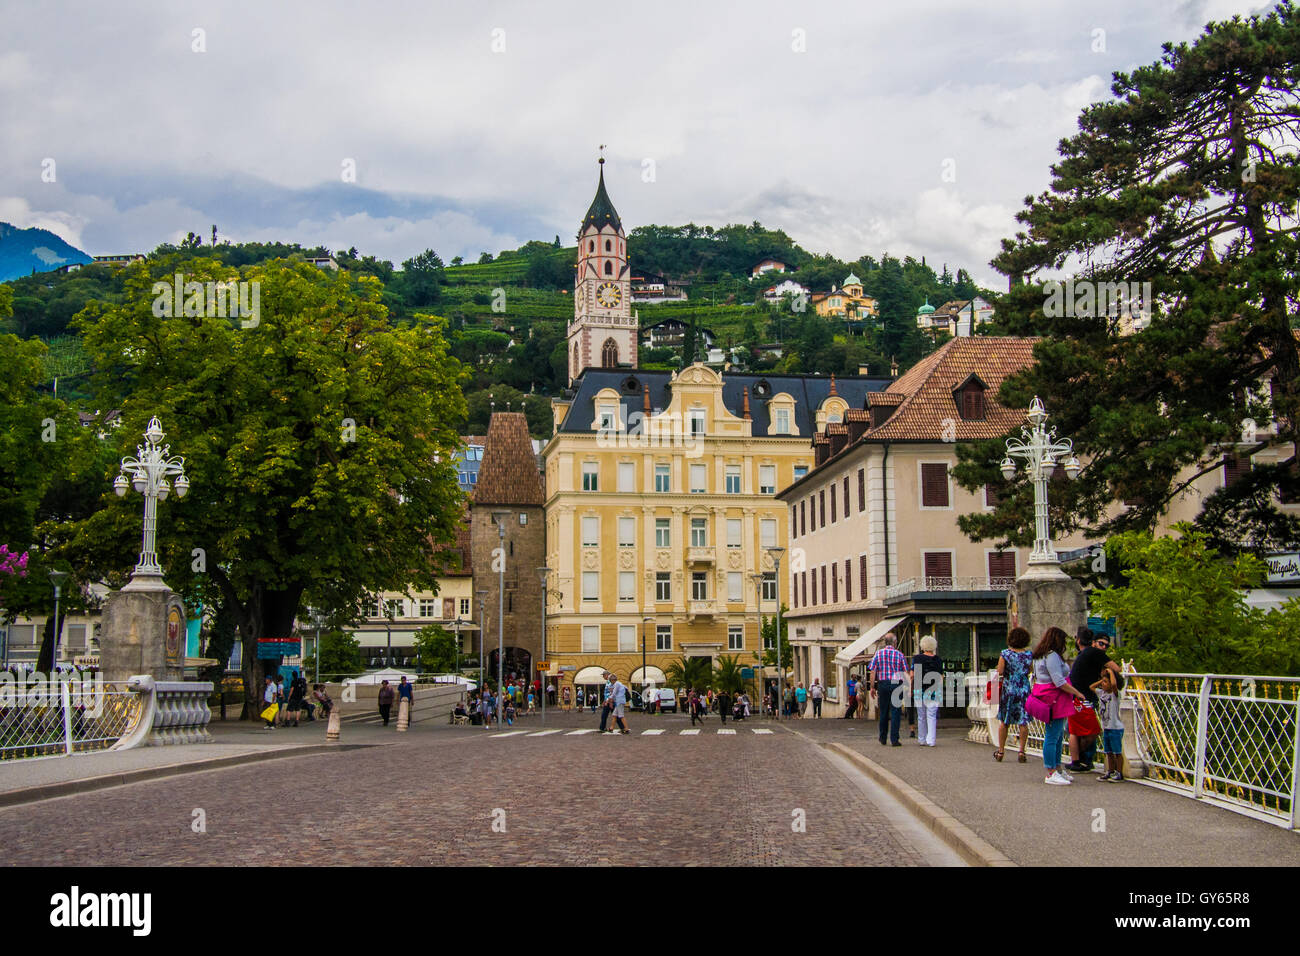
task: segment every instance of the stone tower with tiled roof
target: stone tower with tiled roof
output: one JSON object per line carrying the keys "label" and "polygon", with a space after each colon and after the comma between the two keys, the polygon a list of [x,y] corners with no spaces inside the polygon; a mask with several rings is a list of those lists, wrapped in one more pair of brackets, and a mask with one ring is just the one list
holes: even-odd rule
{"label": "stone tower with tiled roof", "polygon": [[587,368],[637,368],[638,322],[631,310],[631,273],[629,268],[625,234],[619,216],[608,195],[603,178],[603,158],[596,196],[580,226],[574,289],[574,318],[568,329],[568,377],[570,384]]}
{"label": "stone tower with tiled roof", "polygon": [[[504,671],[532,680],[535,663],[540,662],[542,595],[537,569],[545,564],[544,484],[523,412],[493,412],[490,421],[477,483],[470,504],[470,530],[476,617],[480,590],[486,591],[483,600],[486,625],[483,636],[484,663],[495,680],[498,642],[502,636],[505,649]],[[503,542],[495,515],[501,518],[505,531]]]}

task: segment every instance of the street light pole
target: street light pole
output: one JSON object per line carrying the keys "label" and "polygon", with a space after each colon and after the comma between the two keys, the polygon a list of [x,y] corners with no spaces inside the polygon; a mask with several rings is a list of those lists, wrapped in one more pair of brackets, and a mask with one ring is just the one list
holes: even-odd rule
{"label": "street light pole", "polygon": [[504,581],[505,559],[505,525],[510,512],[502,511],[493,511],[492,516],[498,527],[499,546],[498,561],[498,695],[503,685],[504,649]]}
{"label": "street light pole", "polygon": [[[171,489],[166,478],[174,475],[174,487],[178,498],[184,498],[190,484],[184,473],[184,458],[170,456],[169,447],[161,444],[166,436],[156,415],[150,420],[143,435],[146,444],[137,446],[137,457],[121,459],[121,472],[114,482],[114,492],[120,497],[124,496],[129,485],[144,495],[145,503],[142,550],[132,576],[132,583],[138,575],[161,579],[162,573],[155,550],[157,502],[166,499]],[[132,475],[129,483],[126,474]]]}
{"label": "street light pole", "polygon": [[781,559],[785,551],[784,547],[769,547],[765,549],[772,557],[777,584],[777,599],[776,624],[774,640],[777,653],[778,679],[778,702],[776,718],[780,720],[780,710],[783,705],[784,677],[781,648],[781,616],[780,585],[780,567]]}
{"label": "street light pole", "polygon": [[311,613],[311,620],[315,627],[314,657],[315,673],[315,678],[314,683],[319,683],[320,673],[319,661],[320,653],[320,632],[324,617],[321,613],[319,608],[314,608]]}
{"label": "street light pole", "polygon": [[485,600],[488,589],[476,589],[480,614],[479,621],[480,651],[479,655],[480,665],[480,677],[478,690],[481,697],[484,692],[484,653],[485,649],[484,645],[486,625],[485,610]]}
{"label": "street light pole", "polygon": [[[550,571],[549,567],[544,566],[537,569],[541,584],[541,595],[542,599],[541,614],[541,656],[543,662],[548,662],[546,647],[546,611],[548,599],[548,593],[547,584]],[[543,673],[541,686],[540,701],[542,722],[545,726],[547,688],[547,683],[549,679],[549,665],[547,671]]]}
{"label": "street light pole", "polygon": [[55,615],[52,629],[53,637],[53,644],[51,662],[51,677],[57,673],[58,654],[61,632],[60,601],[62,585],[69,576],[68,572],[55,570],[50,572],[48,576],[54,590],[55,608]]}
{"label": "street light pole", "polygon": [[1064,465],[1065,474],[1072,480],[1080,473],[1081,465],[1073,455],[1072,442],[1066,438],[1057,442],[1055,428],[1046,428],[1047,413],[1041,400],[1035,395],[1027,415],[1029,424],[1021,427],[1021,437],[1006,440],[1007,454],[999,469],[1006,480],[1012,480],[1016,472],[1015,457],[1026,461],[1025,469],[1034,484],[1035,506],[1035,540],[1026,575],[1032,577],[1065,577],[1051,541],[1048,505],[1048,486],[1058,459],[1069,456]]}

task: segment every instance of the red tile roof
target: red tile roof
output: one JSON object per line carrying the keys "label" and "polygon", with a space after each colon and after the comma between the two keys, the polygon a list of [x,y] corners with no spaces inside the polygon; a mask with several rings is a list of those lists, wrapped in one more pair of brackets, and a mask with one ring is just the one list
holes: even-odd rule
{"label": "red tile roof", "polygon": [[[1033,348],[1039,339],[983,336],[956,337],[922,360],[888,388],[884,394],[900,396],[903,401],[882,425],[865,433],[863,440],[967,441],[1000,437],[1024,422],[1026,409],[1008,409],[997,403],[997,393],[1005,378],[1033,364]],[[952,391],[969,378],[973,372],[988,386],[985,394],[986,414],[984,420],[970,421],[962,419]]]}

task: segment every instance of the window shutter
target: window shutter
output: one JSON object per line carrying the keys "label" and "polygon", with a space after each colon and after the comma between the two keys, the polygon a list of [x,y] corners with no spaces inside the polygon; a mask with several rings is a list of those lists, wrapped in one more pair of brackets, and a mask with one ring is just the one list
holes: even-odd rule
{"label": "window shutter", "polygon": [[943,578],[952,579],[952,555],[947,552],[926,552],[924,556],[925,578]]}
{"label": "window shutter", "polygon": [[865,482],[865,474],[864,469],[858,469],[858,507],[859,513],[865,512],[866,508],[866,502],[865,497],[866,493]]}
{"label": "window shutter", "polygon": [[1000,505],[1001,499],[996,489],[990,484],[985,484],[985,497],[987,505],[995,508]]}
{"label": "window shutter", "polygon": [[1250,471],[1250,457],[1231,454],[1224,456],[1225,482],[1225,487],[1230,487]]}
{"label": "window shutter", "polygon": [[825,564],[821,568],[821,581],[822,597],[823,603],[827,603],[828,592],[827,589],[827,570]]}
{"label": "window shutter", "polygon": [[859,572],[860,590],[862,598],[865,599],[868,593],[868,562],[867,555],[863,554],[860,558]]}
{"label": "window shutter", "polygon": [[847,520],[851,512],[850,497],[850,480],[848,475],[845,475],[843,482],[843,510],[844,516]]}
{"label": "window shutter", "polygon": [[826,518],[826,511],[825,488],[819,491],[818,499],[820,503],[820,519],[822,527],[825,527],[827,523]]}
{"label": "window shutter", "polygon": [[837,520],[836,489],[834,483],[830,487],[831,494],[830,496],[831,518],[831,523],[833,523]]}
{"label": "window shutter", "polygon": [[949,506],[948,492],[947,465],[939,463],[933,464],[922,464],[922,504],[926,507],[945,507]]}
{"label": "window shutter", "polygon": [[845,602],[852,601],[852,567],[850,559],[845,559],[844,564],[845,596]]}
{"label": "window shutter", "polygon": [[990,578],[1015,579],[1016,553],[1012,552],[990,553],[988,557],[988,573]]}
{"label": "window shutter", "polygon": [[831,568],[832,602],[837,604],[839,600],[839,588],[838,563],[832,563]]}
{"label": "window shutter", "polygon": [[818,599],[817,576],[816,569],[813,569],[812,576],[812,602],[814,605],[818,603]]}

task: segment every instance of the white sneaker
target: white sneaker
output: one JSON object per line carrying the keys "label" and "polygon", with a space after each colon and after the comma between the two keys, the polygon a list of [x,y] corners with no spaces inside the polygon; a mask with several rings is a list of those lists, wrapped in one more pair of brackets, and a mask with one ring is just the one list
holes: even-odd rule
{"label": "white sneaker", "polygon": [[1044,783],[1051,785],[1070,785],[1073,781],[1066,777],[1059,771],[1044,779]]}
{"label": "white sneaker", "polygon": [[1067,782],[1073,782],[1074,777],[1071,773],[1063,769],[1058,769],[1055,773],[1063,778]]}

